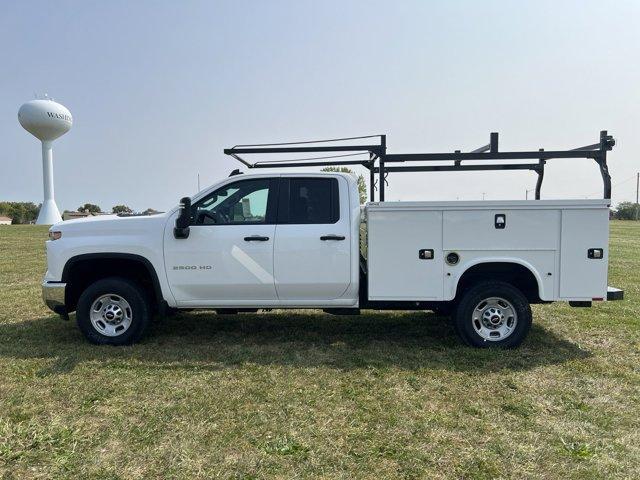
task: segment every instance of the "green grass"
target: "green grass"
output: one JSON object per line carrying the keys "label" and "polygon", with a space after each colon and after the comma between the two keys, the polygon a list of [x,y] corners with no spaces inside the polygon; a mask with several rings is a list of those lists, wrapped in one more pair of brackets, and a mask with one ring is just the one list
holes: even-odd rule
{"label": "green grass", "polygon": [[0,227],[0,478],[346,478],[640,478],[640,223],[612,223],[610,283],[625,289],[626,301],[597,304],[591,309],[573,309],[564,304],[534,306],[534,326],[528,340],[516,351],[480,351],[460,346],[449,323],[429,313],[373,313],[356,317],[332,317],[317,313],[275,313],[259,315],[219,316],[207,312],[183,314],[159,322],[142,344],[124,348],[88,346],[73,323],[58,319],[41,304],[39,283],[45,268],[44,247],[45,227]]}

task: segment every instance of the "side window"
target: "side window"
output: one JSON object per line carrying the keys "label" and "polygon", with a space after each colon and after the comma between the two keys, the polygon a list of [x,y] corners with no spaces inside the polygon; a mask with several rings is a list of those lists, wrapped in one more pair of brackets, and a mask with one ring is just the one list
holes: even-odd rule
{"label": "side window", "polygon": [[248,224],[270,223],[268,217],[268,208],[271,197],[270,179],[255,179],[235,182],[224,186],[208,195],[203,199],[193,205],[191,218],[193,225]]}
{"label": "side window", "polygon": [[294,177],[289,179],[288,212],[283,212],[283,223],[296,224],[329,224],[336,223],[339,219],[338,181],[334,178],[306,178]]}

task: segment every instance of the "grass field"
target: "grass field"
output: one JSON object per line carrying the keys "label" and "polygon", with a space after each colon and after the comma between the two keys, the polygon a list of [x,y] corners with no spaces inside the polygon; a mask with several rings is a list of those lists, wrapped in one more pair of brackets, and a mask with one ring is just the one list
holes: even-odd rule
{"label": "grass field", "polygon": [[448,322],[429,313],[373,313],[356,317],[332,317],[317,313],[274,313],[259,315],[219,316],[208,312],[182,314],[159,322],[142,344],[122,349],[87,345],[74,324],[57,318],[41,304],[39,282],[45,269],[44,242],[47,229],[33,226],[0,227],[0,478],[295,478],[640,478],[640,223],[612,223],[610,283],[625,289],[626,301],[597,304],[591,309],[574,309],[562,304],[534,307],[534,325],[529,339],[516,351],[479,351],[460,346]]}

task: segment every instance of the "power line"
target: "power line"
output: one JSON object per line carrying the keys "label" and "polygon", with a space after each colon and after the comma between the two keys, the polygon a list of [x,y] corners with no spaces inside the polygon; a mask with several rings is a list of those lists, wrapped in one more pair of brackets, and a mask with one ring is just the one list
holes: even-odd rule
{"label": "power line", "polygon": [[[612,189],[615,187],[619,186],[637,177],[634,175],[626,179],[616,183],[612,185]],[[587,195],[588,196],[596,195],[600,195],[602,191],[598,191]]]}

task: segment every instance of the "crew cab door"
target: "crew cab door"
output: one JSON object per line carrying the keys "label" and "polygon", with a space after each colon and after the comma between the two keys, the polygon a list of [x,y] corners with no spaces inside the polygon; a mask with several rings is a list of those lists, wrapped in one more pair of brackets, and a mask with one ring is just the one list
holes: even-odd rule
{"label": "crew cab door", "polygon": [[176,239],[173,235],[175,216],[170,219],[165,232],[165,265],[169,284],[179,306],[205,306],[248,305],[255,303],[274,301],[276,296],[273,274],[273,253],[278,184],[278,177],[239,180],[222,186],[193,204],[188,238]]}
{"label": "crew cab door", "polygon": [[278,223],[276,227],[274,251],[274,266],[276,290],[280,301],[286,303],[338,299],[345,293],[351,282],[351,235],[349,211],[349,195],[347,181],[342,177],[312,176],[281,177],[278,212]]}

